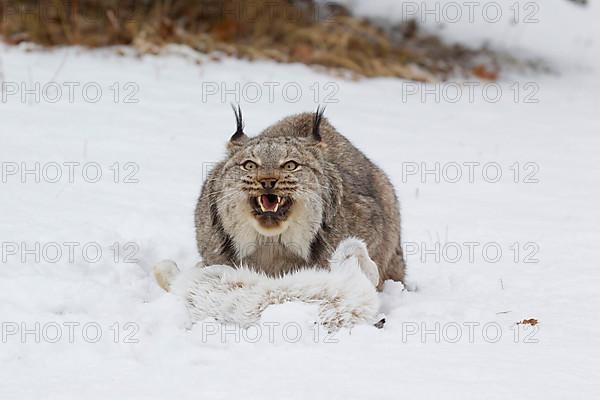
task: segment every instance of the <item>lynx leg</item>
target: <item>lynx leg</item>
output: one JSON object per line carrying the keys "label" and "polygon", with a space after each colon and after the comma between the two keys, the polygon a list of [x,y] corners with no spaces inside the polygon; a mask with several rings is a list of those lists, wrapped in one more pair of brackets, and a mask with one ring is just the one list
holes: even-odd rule
{"label": "lynx leg", "polygon": [[405,263],[402,250],[400,245],[393,254],[387,263],[381,271],[382,282],[378,288],[381,290],[383,286],[383,281],[389,279],[394,281],[398,281],[404,283],[405,275]]}

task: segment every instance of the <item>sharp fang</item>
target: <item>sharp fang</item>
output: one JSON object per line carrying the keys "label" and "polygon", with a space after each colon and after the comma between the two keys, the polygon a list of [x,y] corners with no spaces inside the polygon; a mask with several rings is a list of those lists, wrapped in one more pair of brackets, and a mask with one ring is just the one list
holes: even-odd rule
{"label": "sharp fang", "polygon": [[277,196],[275,205],[273,209],[272,210],[268,210],[263,206],[262,197],[263,196],[258,196],[257,199],[257,201],[262,212],[270,211],[271,212],[277,212],[282,201],[282,198],[278,196]]}

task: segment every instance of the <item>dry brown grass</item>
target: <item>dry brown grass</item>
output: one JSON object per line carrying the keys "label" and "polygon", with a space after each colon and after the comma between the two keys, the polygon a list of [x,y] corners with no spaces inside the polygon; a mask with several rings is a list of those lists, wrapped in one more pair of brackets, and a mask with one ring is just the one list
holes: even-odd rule
{"label": "dry brown grass", "polygon": [[407,24],[385,31],[366,21],[351,16],[343,8],[336,6],[316,7],[312,0],[205,0],[193,1],[171,0],[157,1],[87,0],[41,0],[37,1],[3,0],[0,4],[0,33],[9,44],[30,41],[46,46],[63,45],[80,45],[94,47],[123,44],[133,46],[143,53],[158,53],[164,45],[174,43],[187,45],[202,53],[218,52],[247,59],[269,58],[281,62],[297,62],[325,67],[332,70],[348,71],[355,77],[391,76],[423,81],[443,79],[456,74],[475,75],[489,79],[495,78],[496,72],[487,65],[474,63],[485,51],[446,45],[437,38],[421,34],[414,24]]}

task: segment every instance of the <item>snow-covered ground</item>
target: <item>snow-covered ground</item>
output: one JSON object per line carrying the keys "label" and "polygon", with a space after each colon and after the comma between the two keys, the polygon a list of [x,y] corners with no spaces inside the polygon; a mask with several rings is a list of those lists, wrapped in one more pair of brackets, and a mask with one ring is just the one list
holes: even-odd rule
{"label": "snow-covered ground", "polygon": [[[425,87],[393,79],[343,81],[302,66],[226,59],[218,63],[174,47],[170,54],[139,59],[110,50],[91,51],[74,48],[29,52],[24,48],[0,47],[0,70],[5,84],[0,110],[1,197],[0,342],[0,399],[94,399],[281,398],[285,399],[408,398],[539,399],[596,398],[599,394],[600,325],[598,321],[600,266],[595,260],[599,238],[600,118],[598,111],[600,80],[593,65],[581,63],[590,69],[556,75],[512,74],[496,85],[451,83]],[[148,271],[160,259],[171,258],[189,267],[197,260],[192,213],[205,171],[223,155],[225,142],[234,130],[230,102],[242,103],[248,133],[255,133],[283,116],[327,104],[328,119],[389,174],[401,200],[410,292],[389,281],[380,297],[387,322],[384,329],[362,326],[327,337],[310,325],[314,310],[292,305],[274,307],[266,313],[258,330],[251,333],[209,324],[190,325],[183,302],[157,288]],[[530,317],[540,321],[535,327],[514,324]]]}

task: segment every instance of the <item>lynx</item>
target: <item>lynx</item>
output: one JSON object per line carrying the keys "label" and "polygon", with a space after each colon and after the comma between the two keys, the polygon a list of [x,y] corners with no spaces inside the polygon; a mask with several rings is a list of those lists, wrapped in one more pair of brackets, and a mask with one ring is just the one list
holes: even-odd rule
{"label": "lynx", "polygon": [[323,108],[313,113],[304,113],[286,117],[251,139],[245,134],[240,106],[234,110],[237,128],[227,144],[227,156],[211,170],[204,183],[195,211],[196,240],[204,265],[222,264],[236,266],[246,266],[273,276],[308,267],[328,268],[330,258],[341,241],[349,237],[358,237],[366,243],[369,254],[378,267],[378,289],[386,278],[402,282],[406,273],[400,239],[400,219],[399,204],[392,185],[385,174],[333,127],[323,115]]}

